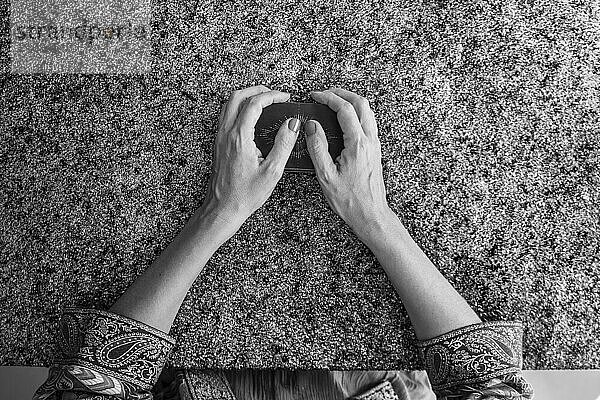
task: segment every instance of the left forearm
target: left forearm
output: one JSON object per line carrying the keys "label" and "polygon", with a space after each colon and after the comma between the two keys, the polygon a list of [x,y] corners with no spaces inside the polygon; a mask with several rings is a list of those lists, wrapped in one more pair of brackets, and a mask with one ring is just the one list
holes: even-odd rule
{"label": "left forearm", "polygon": [[433,338],[456,329],[481,322],[477,315],[464,299],[440,272],[413,240],[396,215],[388,209],[386,217],[373,223],[370,232],[370,238],[364,240],[376,256],[399,295],[410,318],[418,339],[425,340]]}
{"label": "left forearm", "polygon": [[128,289],[111,307],[111,311],[139,321],[163,331],[168,332],[188,291],[214,252],[237,230],[237,226],[222,221],[217,213],[207,207],[203,207],[193,216],[174,240],[152,264]]}

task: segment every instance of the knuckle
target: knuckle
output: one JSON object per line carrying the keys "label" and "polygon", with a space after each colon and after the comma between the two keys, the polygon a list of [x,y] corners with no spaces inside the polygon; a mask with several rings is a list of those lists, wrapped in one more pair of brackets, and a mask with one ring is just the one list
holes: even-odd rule
{"label": "knuckle", "polygon": [[320,144],[319,140],[318,140],[315,138],[314,137],[310,138],[307,137],[305,140],[306,147],[310,150],[316,150],[319,148]]}
{"label": "knuckle", "polygon": [[310,141],[312,142],[307,142],[307,146],[310,152],[317,156],[321,156],[324,151],[323,145],[320,142],[316,141]]}
{"label": "knuckle", "polygon": [[363,97],[359,97],[357,101],[357,105],[361,108],[365,110],[370,110],[370,105],[369,101],[365,98]]}
{"label": "knuckle", "polygon": [[254,96],[247,100],[247,108],[253,110],[262,110],[262,108],[260,100],[257,96]]}
{"label": "knuckle", "polygon": [[382,149],[381,144],[379,140],[375,140],[374,144],[374,148],[377,153],[380,154],[381,154]]}
{"label": "knuckle", "polygon": [[348,113],[354,111],[352,104],[346,101],[344,101],[341,106],[340,109],[341,112]]}
{"label": "knuckle", "polygon": [[250,106],[256,106],[260,104],[260,101],[259,96],[253,96],[249,98],[247,104]]}
{"label": "knuckle", "polygon": [[295,138],[290,135],[292,134],[283,134],[280,140],[283,146],[283,147],[287,149],[293,147],[295,144]]}
{"label": "knuckle", "polygon": [[378,137],[376,135],[371,138],[370,141],[372,144],[374,148],[381,148],[381,143]]}
{"label": "knuckle", "polygon": [[367,117],[371,119],[372,120],[374,125],[376,125],[376,116],[373,110],[369,107],[366,111]]}

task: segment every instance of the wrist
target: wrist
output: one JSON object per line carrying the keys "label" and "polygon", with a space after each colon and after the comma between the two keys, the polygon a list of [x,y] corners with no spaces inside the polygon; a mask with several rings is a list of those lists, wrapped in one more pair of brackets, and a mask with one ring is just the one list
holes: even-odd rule
{"label": "wrist", "polygon": [[363,227],[362,232],[358,235],[359,239],[369,247],[373,251],[381,247],[385,247],[390,238],[409,234],[406,230],[398,217],[389,207],[387,207],[376,214],[376,216]]}
{"label": "wrist", "polygon": [[201,232],[204,237],[210,237],[217,245],[217,247],[221,245],[234,235],[239,229],[244,222],[246,218],[242,217],[240,213],[210,204],[203,204],[192,217],[188,224],[194,232]]}

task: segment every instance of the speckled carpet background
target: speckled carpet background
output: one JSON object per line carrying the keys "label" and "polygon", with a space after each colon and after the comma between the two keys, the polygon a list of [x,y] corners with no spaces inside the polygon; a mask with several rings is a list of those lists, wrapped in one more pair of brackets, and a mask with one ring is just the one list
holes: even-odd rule
{"label": "speckled carpet background", "polygon": [[[50,363],[58,314],[62,306],[108,307],[165,247],[201,203],[208,178],[218,110],[231,90],[260,83],[291,92],[295,101],[305,101],[310,90],[338,85],[369,97],[377,116],[383,149],[384,170],[390,204],[431,259],[484,319],[517,319],[524,322],[524,368],[600,368],[600,226],[600,3],[596,1],[307,1],[166,1],[153,3],[153,66],[147,75],[10,75],[4,12],[0,118],[0,365],[42,365]],[[329,209],[313,176],[285,175],[269,202],[214,256],[187,297],[171,332],[179,342],[171,360],[178,365],[207,367],[410,368],[417,366],[411,326],[402,305],[373,256]]]}

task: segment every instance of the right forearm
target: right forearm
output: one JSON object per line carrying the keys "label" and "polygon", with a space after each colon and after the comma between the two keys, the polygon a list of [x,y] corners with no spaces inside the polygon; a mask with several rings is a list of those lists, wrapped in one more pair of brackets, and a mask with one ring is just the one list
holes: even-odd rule
{"label": "right forearm", "polygon": [[422,340],[434,337],[464,326],[480,322],[479,318],[462,297],[443,276],[412,239],[396,215],[390,210],[386,217],[374,224],[370,231],[368,238],[364,238],[364,242],[369,246],[386,272],[391,282],[400,296],[413,324],[417,337]]}

